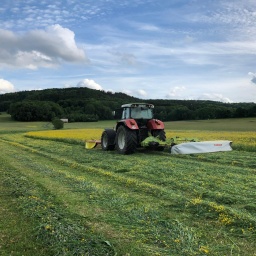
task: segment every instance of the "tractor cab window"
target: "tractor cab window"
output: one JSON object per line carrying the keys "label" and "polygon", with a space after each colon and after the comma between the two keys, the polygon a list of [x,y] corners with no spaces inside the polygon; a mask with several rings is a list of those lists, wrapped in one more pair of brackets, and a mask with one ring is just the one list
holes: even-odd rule
{"label": "tractor cab window", "polygon": [[130,112],[129,114],[130,111],[129,110],[131,109],[127,108],[123,108],[122,117],[122,119],[126,119],[130,118]]}
{"label": "tractor cab window", "polygon": [[151,119],[153,118],[153,114],[151,109],[150,108],[142,107],[138,107],[134,108],[131,108],[131,118],[138,119]]}

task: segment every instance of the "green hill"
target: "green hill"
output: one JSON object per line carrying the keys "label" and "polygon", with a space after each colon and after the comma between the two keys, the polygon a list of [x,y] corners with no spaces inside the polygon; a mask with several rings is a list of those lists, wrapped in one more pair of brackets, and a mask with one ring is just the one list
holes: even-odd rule
{"label": "green hill", "polygon": [[175,100],[153,99],[144,100],[130,96],[120,92],[116,93],[102,91],[85,88],[70,88],[60,89],[54,88],[54,89],[14,92],[16,93],[8,93],[0,95],[0,111],[10,113],[14,119],[22,121],[40,121],[49,120],[55,116],[68,118],[71,121],[92,121],[112,119],[112,110],[119,108],[123,104],[131,102],[149,102],[155,105],[155,117],[164,121],[209,119],[241,117],[256,117],[256,103],[225,103],[212,101],[190,100]]}

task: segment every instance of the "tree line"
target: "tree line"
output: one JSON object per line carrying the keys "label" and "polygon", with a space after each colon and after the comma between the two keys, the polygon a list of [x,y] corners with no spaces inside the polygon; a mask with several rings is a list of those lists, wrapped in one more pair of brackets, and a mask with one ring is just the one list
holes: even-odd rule
{"label": "tree line", "polygon": [[256,117],[256,103],[226,103],[210,101],[197,101],[193,100],[183,101],[164,101],[159,100],[155,101],[153,99],[152,103],[156,105],[155,111],[155,115],[160,119],[164,121],[190,120],[220,119],[231,118]]}
{"label": "tree line", "polygon": [[136,102],[145,102],[155,104],[155,118],[165,121],[188,120],[197,120],[223,118],[252,117],[256,117],[256,103],[225,103],[212,101],[182,100],[143,100],[129,96],[123,93],[116,93],[94,90],[87,88],[77,88],[55,89],[57,88],[37,91],[26,91],[4,94],[0,95],[0,112],[6,112],[10,113],[13,119],[21,121],[50,121],[56,117],[69,119],[69,122],[83,122],[113,119],[112,111],[119,108],[122,104]]}

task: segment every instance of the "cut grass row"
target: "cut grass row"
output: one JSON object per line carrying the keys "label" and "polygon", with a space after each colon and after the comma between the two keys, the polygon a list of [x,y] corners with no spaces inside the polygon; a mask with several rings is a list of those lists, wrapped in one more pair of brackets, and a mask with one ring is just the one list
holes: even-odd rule
{"label": "cut grass row", "polygon": [[[101,234],[95,234],[91,228],[87,226],[83,219],[77,216],[74,210],[68,213],[66,203],[58,199],[60,192],[64,193],[65,200],[68,200],[69,192],[63,188],[57,193],[59,187],[55,185],[54,179],[47,179],[47,172],[45,164],[47,165],[47,159],[42,159],[40,164],[40,157],[34,158],[26,154],[20,154],[24,149],[14,150],[10,147],[4,147],[6,154],[2,155],[0,160],[2,165],[1,172],[1,177],[4,181],[4,189],[9,188],[11,196],[17,201],[18,209],[33,224],[32,228],[31,242],[25,241],[34,244],[37,240],[40,246],[36,250],[26,251],[24,255],[114,255],[113,250]],[[5,240],[6,247],[11,249],[9,250],[3,248],[0,255],[21,255],[24,249],[16,248],[15,245]],[[20,235],[24,233],[23,226],[19,226]],[[6,162],[12,158],[12,165]],[[43,176],[37,173],[44,172]],[[50,189],[53,185],[53,191]],[[7,253],[11,250],[10,254]]]}
{"label": "cut grass row", "polygon": [[[61,143],[54,141],[29,139],[15,132],[47,129],[51,128],[44,123],[19,123],[11,121],[11,125],[5,120],[0,127],[2,142],[0,142],[3,152],[0,170],[1,180],[7,180],[1,188],[9,195],[1,197],[1,205],[6,205],[0,213],[12,216],[12,221],[2,223],[1,230],[0,251],[2,255],[35,255],[35,250],[37,255],[80,255],[84,254],[109,255],[199,255],[255,255],[255,220],[256,206],[254,201],[255,195],[255,154],[243,151],[192,156],[171,156],[167,153],[140,152],[132,156],[127,157],[95,150],[89,152],[82,149],[83,142]],[[225,120],[220,126],[217,119],[203,122],[183,122],[167,123],[176,136],[181,130],[188,129],[217,130],[221,129],[231,131],[236,127],[238,131],[255,131],[254,120]],[[79,128],[112,127],[114,122],[100,122],[96,123],[67,124],[64,129]],[[7,197],[12,199],[12,204],[8,201]]]}
{"label": "cut grass row", "polygon": [[[35,155],[34,157],[29,156],[29,166],[26,164],[26,171],[22,174],[29,178],[32,182],[31,176],[38,182],[43,184],[48,187],[49,192],[57,197],[58,200],[63,200],[63,203],[71,215],[79,213],[80,218],[76,217],[80,221],[86,218],[90,225],[90,230],[95,231],[99,230],[103,233],[105,232],[109,235],[117,237],[120,244],[119,246],[125,247],[125,240],[130,240],[130,236],[126,234],[124,236],[120,230],[116,230],[104,221],[106,217],[104,213],[105,211],[103,205],[95,205],[95,201],[99,193],[107,199],[114,194],[108,189],[104,190],[97,188],[98,186],[93,182],[83,182],[83,184],[79,186],[71,179],[70,174],[65,173],[65,170],[70,170],[70,165],[75,165],[72,163],[68,163],[62,160],[61,170],[57,173],[54,167],[57,167],[54,161],[47,161],[48,159],[42,158]],[[34,201],[39,202],[46,201],[45,199],[33,191],[33,194],[29,194],[25,197],[23,197],[21,202],[24,207],[24,200],[25,202],[25,208],[28,215],[34,212],[41,218],[40,209],[33,209]],[[52,231],[59,236],[58,227],[58,223],[56,223],[48,216],[52,214],[47,214],[47,217],[42,216],[43,220],[46,219],[50,222],[43,225],[43,230]],[[25,169],[22,163],[27,163],[27,156],[21,158],[17,155],[15,164],[17,169]],[[133,248],[128,250],[132,252],[134,249],[135,255],[144,255],[135,243],[128,244]],[[59,247],[63,246],[61,251],[62,253],[67,250],[67,252],[71,250],[71,248],[64,249],[64,244],[59,241]],[[69,237],[69,233],[65,234],[61,234],[65,240]],[[77,243],[76,237],[73,237],[70,243]],[[110,220],[115,212],[115,208],[113,213],[107,216]],[[45,212],[49,207],[43,205]],[[67,231],[65,227],[65,223],[63,223],[63,229]],[[35,165],[33,157],[34,158],[38,161]],[[95,255],[106,255],[104,253]],[[9,150],[9,153],[16,153]],[[59,221],[63,222],[62,217]],[[32,208],[28,206],[32,204]],[[58,212],[60,207],[58,205]],[[56,247],[55,242],[54,245]]]}
{"label": "cut grass row", "polygon": [[[76,223],[81,221],[97,234],[104,234],[105,244],[109,244],[119,253],[135,255],[202,255],[210,252],[210,255],[226,255],[234,253],[246,252],[246,255],[254,255],[255,223],[254,215],[255,205],[253,198],[255,198],[255,170],[249,167],[245,168],[228,166],[230,154],[235,158],[235,151],[226,153],[215,154],[211,158],[186,156],[182,157],[171,156],[167,153],[141,152],[129,157],[105,152],[99,150],[89,151],[81,150],[81,146],[43,140],[35,140],[23,137],[18,135],[5,135],[2,142],[6,149],[5,159],[16,159],[15,169],[34,183],[44,188],[53,199],[53,204],[59,203],[56,211],[65,206],[61,213],[71,219],[76,215]],[[39,196],[32,193],[26,197],[26,205],[34,202]],[[247,151],[248,159],[255,156]],[[52,224],[48,229],[56,230]],[[135,248],[132,252],[129,247]]]}
{"label": "cut grass row", "polygon": [[[13,186],[18,184],[12,184],[10,188],[8,182],[6,181],[10,179],[9,166],[4,160],[4,165],[1,155],[0,157],[0,200],[1,204],[0,211],[0,254],[4,256],[7,255],[51,255],[51,251],[43,244],[38,241],[35,237],[34,228],[37,225],[35,220],[32,218],[27,218],[19,207],[19,200],[17,196],[13,192]],[[3,167],[8,167],[9,171],[7,173],[3,171]]]}

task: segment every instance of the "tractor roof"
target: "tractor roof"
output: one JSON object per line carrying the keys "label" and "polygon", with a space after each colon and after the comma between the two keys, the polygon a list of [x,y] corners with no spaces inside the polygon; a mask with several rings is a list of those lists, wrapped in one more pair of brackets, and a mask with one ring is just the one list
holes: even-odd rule
{"label": "tractor roof", "polygon": [[154,105],[153,104],[145,103],[128,103],[130,104],[125,104],[120,107],[125,108],[132,108],[141,107],[154,108]]}

